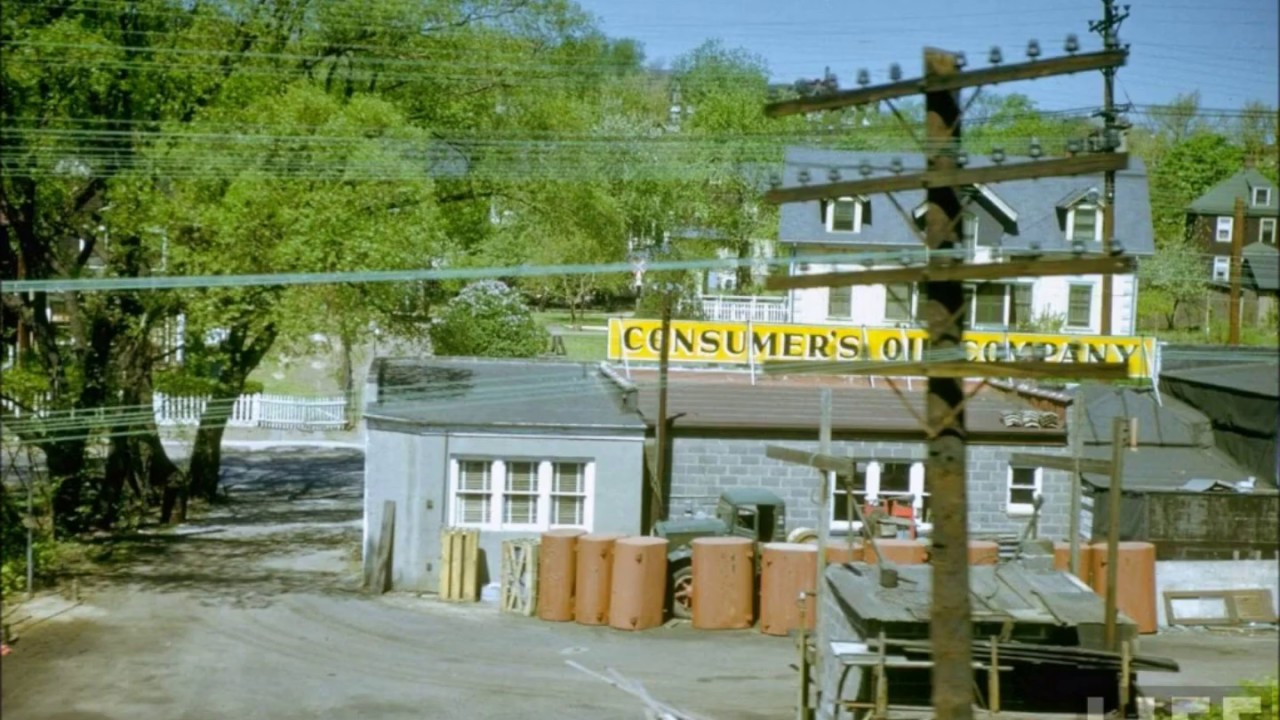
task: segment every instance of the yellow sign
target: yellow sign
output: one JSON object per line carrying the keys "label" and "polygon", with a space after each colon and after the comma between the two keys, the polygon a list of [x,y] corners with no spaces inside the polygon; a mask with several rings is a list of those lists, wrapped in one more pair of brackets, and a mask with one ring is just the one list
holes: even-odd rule
{"label": "yellow sign", "polygon": [[[926,330],[839,326],[681,321],[672,321],[670,361],[740,364],[781,360],[909,362],[923,360],[928,344]],[[969,361],[990,362],[1000,359],[1035,358],[1066,363],[1127,362],[1131,377],[1151,378],[1155,347],[1155,338],[1002,332],[967,331],[963,341]],[[662,342],[661,321],[646,319],[611,319],[609,325],[607,358],[617,361],[658,361]]]}

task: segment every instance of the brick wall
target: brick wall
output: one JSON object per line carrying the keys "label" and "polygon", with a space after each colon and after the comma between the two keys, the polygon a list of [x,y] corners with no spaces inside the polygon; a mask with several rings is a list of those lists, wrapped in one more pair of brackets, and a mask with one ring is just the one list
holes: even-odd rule
{"label": "brick wall", "polygon": [[[770,443],[816,452],[818,441],[774,441],[751,438],[678,436],[673,439],[671,514],[675,516],[701,511],[712,514],[721,489],[731,487],[765,487],[777,493],[787,504],[788,529],[817,526],[821,500],[816,497],[817,471],[766,458],[764,448]],[[1020,533],[1028,517],[1009,514],[1006,510],[1008,458],[1011,453],[1026,452],[1068,455],[1067,447],[995,445],[969,445],[968,450],[968,485],[971,533]],[[1047,469],[1043,471],[1042,490],[1044,497],[1040,527],[1041,537],[1061,539],[1067,536],[1070,494],[1069,474]],[[927,455],[924,442],[858,441],[837,440],[832,443],[833,453],[874,460],[923,461]]]}

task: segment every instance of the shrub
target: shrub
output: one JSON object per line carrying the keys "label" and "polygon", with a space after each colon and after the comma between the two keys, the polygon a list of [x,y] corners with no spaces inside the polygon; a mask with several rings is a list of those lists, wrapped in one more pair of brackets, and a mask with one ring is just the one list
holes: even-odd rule
{"label": "shrub", "polygon": [[500,281],[480,281],[469,285],[447,303],[440,316],[432,324],[430,332],[434,353],[438,355],[459,355],[485,357],[532,357],[547,351],[549,337],[547,331],[541,327],[520,295]]}

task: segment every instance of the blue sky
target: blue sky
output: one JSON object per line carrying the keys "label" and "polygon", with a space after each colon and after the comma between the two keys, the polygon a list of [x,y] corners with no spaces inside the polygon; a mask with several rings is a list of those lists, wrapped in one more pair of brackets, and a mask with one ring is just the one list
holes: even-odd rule
{"label": "blue sky", "polygon": [[[819,77],[829,65],[844,87],[852,86],[858,68],[869,68],[873,81],[886,81],[890,63],[899,62],[907,76],[919,73],[922,49],[926,44],[966,52],[972,68],[984,64],[991,45],[1001,45],[1006,62],[1022,60],[1028,39],[1039,40],[1044,58],[1061,54],[1066,34],[1076,32],[1084,50],[1101,49],[1101,38],[1088,32],[1088,21],[1102,17],[1101,0],[901,0],[892,3],[855,0],[577,0],[582,7],[598,17],[608,35],[631,37],[643,42],[647,59],[670,61],[712,37],[753,52],[766,59],[775,80],[789,82],[801,77]],[[1200,91],[1202,107],[1236,109],[1249,100],[1261,100],[1274,107],[1280,94],[1279,0],[1129,0],[1130,15],[1120,30],[1121,40],[1131,45],[1131,61],[1117,73],[1116,101],[1143,104],[1165,103],[1179,92]],[[1019,92],[1031,96],[1043,110],[1077,108],[1101,104],[1102,75],[1093,73],[1000,86],[999,92]]]}

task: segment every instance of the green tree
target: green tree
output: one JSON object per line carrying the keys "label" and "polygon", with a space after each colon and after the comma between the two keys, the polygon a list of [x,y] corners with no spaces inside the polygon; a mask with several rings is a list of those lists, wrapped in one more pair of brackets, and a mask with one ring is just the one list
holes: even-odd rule
{"label": "green tree", "polygon": [[1163,330],[1176,330],[1179,310],[1203,301],[1208,285],[1206,265],[1200,256],[1199,250],[1192,241],[1186,238],[1171,238],[1162,242],[1159,251],[1149,258],[1143,260],[1139,267],[1139,281],[1142,291],[1139,295],[1138,313],[1140,318],[1160,317],[1163,321]]}
{"label": "green tree", "polygon": [[546,352],[549,336],[537,321],[519,293],[500,281],[480,281],[469,285],[447,304],[430,329],[433,350],[436,355],[492,357],[531,357]]}

